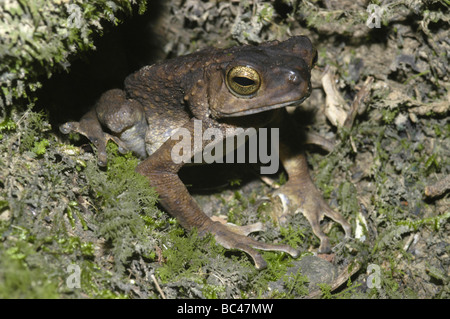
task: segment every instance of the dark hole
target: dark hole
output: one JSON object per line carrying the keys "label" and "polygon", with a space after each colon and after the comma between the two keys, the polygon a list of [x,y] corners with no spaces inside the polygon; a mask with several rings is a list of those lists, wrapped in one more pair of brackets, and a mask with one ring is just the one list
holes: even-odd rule
{"label": "dark hole", "polygon": [[233,81],[242,86],[248,86],[256,84],[254,83],[256,82],[248,78],[244,77],[235,77],[234,76]]}

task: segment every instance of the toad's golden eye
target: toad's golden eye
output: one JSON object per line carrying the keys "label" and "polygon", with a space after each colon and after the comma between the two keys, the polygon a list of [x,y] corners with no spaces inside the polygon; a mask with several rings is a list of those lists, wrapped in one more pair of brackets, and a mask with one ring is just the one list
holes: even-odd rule
{"label": "toad's golden eye", "polygon": [[236,66],[229,70],[227,74],[226,81],[228,87],[234,95],[245,97],[249,97],[257,92],[261,84],[261,80],[259,75],[257,71],[250,67],[246,66]]}

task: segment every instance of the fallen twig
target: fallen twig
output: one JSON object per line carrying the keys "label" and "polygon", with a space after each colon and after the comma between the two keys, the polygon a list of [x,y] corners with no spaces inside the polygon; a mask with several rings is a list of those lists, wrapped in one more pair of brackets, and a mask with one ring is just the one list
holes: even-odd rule
{"label": "fallen twig", "polygon": [[344,123],[344,127],[349,128],[351,128],[353,124],[357,114],[361,114],[365,112],[364,102],[368,96],[370,92],[372,83],[373,83],[373,77],[368,77],[364,83],[362,87],[358,92],[354,99],[350,110]]}
{"label": "fallen twig", "polygon": [[158,282],[155,276],[154,275],[153,273],[151,276],[151,278],[153,281],[156,287],[156,288],[160,294],[162,298],[163,299],[167,299]]}

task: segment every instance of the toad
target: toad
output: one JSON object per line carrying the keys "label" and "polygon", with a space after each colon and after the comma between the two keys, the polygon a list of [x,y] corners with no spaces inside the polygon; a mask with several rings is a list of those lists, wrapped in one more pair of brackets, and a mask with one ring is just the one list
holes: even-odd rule
{"label": "toad", "polygon": [[[178,176],[178,172],[185,162],[174,161],[172,151],[179,141],[171,137],[182,129],[192,133],[199,124],[204,131],[210,128],[221,130],[224,139],[229,128],[267,127],[279,129],[279,158],[288,176],[288,181],[274,193],[287,205],[304,214],[311,226],[314,233],[320,240],[319,252],[326,253],[331,251],[329,239],[321,230],[319,222],[325,215],[343,226],[346,237],[350,237],[351,227],[343,217],[328,206],[311,180],[306,159],[300,143],[298,130],[285,110],[286,106],[300,103],[310,95],[310,73],[318,54],[306,36],[295,36],[283,42],[276,41],[268,42],[256,46],[248,45],[222,49],[207,49],[142,68],[125,79],[124,89],[113,89],[106,92],[100,97],[94,108],[78,121],[65,123],[60,128],[63,133],[76,132],[85,136],[98,148],[98,165],[106,166],[106,142],[111,140],[117,143],[121,152],[131,151],[143,159],[135,170],[144,175],[159,194],[159,202],[166,211],[177,219],[186,230],[196,228],[201,236],[209,232],[215,236],[216,242],[228,249],[237,249],[249,254],[259,270],[267,266],[259,250],[280,251],[297,258],[299,251],[287,245],[266,243],[252,239],[248,234],[262,229],[262,223],[244,226],[230,225],[211,220],[201,209]],[[204,149],[208,141],[204,140],[195,148],[192,156]]]}

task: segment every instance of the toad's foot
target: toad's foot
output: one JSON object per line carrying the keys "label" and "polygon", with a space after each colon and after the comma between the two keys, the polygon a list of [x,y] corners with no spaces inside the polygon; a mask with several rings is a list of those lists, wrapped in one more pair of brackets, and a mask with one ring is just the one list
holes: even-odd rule
{"label": "toad's foot", "polygon": [[256,249],[268,251],[279,251],[288,253],[295,258],[299,256],[299,251],[298,251],[287,245],[279,244],[279,245],[260,242],[246,236],[250,233],[263,230],[264,228],[262,223],[258,223],[245,226],[238,226],[229,224],[225,225],[219,222],[213,222],[207,226],[204,232],[210,232],[214,235],[217,242],[224,247],[228,249],[235,249],[243,251],[250,255],[254,261],[255,265],[257,269],[263,269],[267,267],[267,263]]}
{"label": "toad's foot", "polygon": [[97,150],[98,154],[98,166],[106,166],[107,162],[107,156],[106,147],[108,140],[112,140],[118,145],[120,153],[127,153],[127,148],[123,142],[117,137],[104,132],[103,131],[101,125],[98,120],[94,111],[91,111],[84,116],[79,122],[68,122],[60,126],[60,131],[64,134],[68,134],[72,132],[81,134],[88,138],[95,146]]}
{"label": "toad's foot", "polygon": [[325,215],[340,224],[344,230],[346,239],[351,237],[351,226],[342,215],[336,212],[325,202],[320,193],[312,183],[303,181],[302,183],[297,182],[293,182],[288,182],[279,189],[274,192],[274,198],[279,198],[283,207],[282,212],[282,216],[278,216],[279,218],[283,218],[285,214],[293,212],[295,213],[300,212],[304,215],[309,222],[315,235],[320,239],[319,253],[327,253],[331,252],[331,247],[329,239],[323,232],[320,227],[320,222]]}

